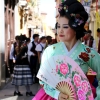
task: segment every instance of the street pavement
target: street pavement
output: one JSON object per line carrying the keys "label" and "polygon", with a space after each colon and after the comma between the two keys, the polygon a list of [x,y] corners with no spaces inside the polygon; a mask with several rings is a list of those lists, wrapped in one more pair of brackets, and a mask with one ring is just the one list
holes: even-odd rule
{"label": "street pavement", "polygon": [[[26,97],[26,90],[25,86],[20,86],[19,88],[20,92],[24,95],[22,97],[14,96],[13,95],[13,94],[15,90],[14,86],[10,84],[12,83],[10,82],[6,85],[5,86],[1,91],[0,89],[0,100],[32,100],[33,97]],[[38,84],[33,84],[31,87],[31,92],[32,90],[33,94],[36,94],[39,89],[40,89],[40,85]]]}

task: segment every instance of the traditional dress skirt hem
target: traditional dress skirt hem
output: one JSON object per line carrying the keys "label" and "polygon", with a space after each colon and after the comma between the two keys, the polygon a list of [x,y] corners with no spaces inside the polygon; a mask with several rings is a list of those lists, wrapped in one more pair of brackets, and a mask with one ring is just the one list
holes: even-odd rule
{"label": "traditional dress skirt hem", "polygon": [[41,88],[32,100],[57,100],[53,98],[46,94],[43,88]]}
{"label": "traditional dress skirt hem", "polygon": [[29,65],[15,65],[14,70],[14,74],[13,72],[14,75],[12,79],[12,83],[11,81],[12,85],[22,86],[23,85],[32,85],[33,84],[33,80],[32,75],[30,70]]}

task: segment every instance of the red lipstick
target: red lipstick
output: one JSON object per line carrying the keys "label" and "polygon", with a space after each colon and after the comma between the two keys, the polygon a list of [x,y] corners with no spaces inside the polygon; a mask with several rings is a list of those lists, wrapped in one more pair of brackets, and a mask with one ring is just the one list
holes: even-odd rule
{"label": "red lipstick", "polygon": [[59,35],[60,37],[64,37],[64,35]]}

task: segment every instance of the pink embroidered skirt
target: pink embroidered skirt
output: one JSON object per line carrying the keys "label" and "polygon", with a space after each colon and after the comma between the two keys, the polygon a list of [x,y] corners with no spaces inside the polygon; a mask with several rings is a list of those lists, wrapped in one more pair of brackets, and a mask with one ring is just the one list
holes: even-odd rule
{"label": "pink embroidered skirt", "polygon": [[41,88],[32,100],[57,100],[53,98],[46,94],[43,88]]}

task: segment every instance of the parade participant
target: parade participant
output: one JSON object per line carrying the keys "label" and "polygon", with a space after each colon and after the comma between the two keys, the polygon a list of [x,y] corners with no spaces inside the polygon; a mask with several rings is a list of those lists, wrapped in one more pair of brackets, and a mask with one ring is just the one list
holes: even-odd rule
{"label": "parade participant", "polygon": [[31,87],[29,86],[33,84],[33,80],[31,72],[29,65],[27,54],[27,50],[28,50],[27,44],[29,43],[29,39],[26,40],[26,45],[25,42],[20,42],[22,41],[19,42],[15,49],[15,64],[14,71],[13,75],[14,73],[12,80],[12,85],[15,85],[15,89],[14,96],[17,96],[15,95],[19,96],[23,96],[19,91],[19,86],[20,86],[24,85],[26,88],[26,96],[33,96],[35,95],[31,92],[30,88]]}
{"label": "parade participant", "polygon": [[[40,43],[36,46],[35,50],[37,51],[38,58],[37,62],[36,73],[37,73],[40,67],[41,59],[43,52],[46,47],[46,37],[44,36],[43,35],[40,39]],[[38,84],[39,81],[36,77],[36,81]]]}
{"label": "parade participant", "polygon": [[100,28],[98,28],[97,31],[97,37],[99,38],[98,47],[98,52],[100,55]]}
{"label": "parade participant", "polygon": [[50,46],[51,44],[52,46],[53,41],[51,36],[47,36],[46,39],[46,47]]}
{"label": "parade participant", "polygon": [[46,37],[44,36],[43,35],[40,39],[40,43],[36,46],[35,50],[37,51],[38,57],[38,61],[40,65],[42,55],[46,45]]}
{"label": "parade participant", "polygon": [[[42,58],[41,65],[45,63],[46,60],[54,56],[61,55],[65,55],[69,57],[75,61],[80,67],[84,73],[84,75],[87,74],[89,66],[90,67],[95,71],[96,73],[97,71],[97,78],[100,82],[100,68],[99,64],[100,60],[99,58],[100,58],[99,54],[93,49],[81,43],[80,38],[81,38],[85,35],[86,31],[84,30],[84,26],[88,18],[88,15],[81,3],[76,0],[64,0],[64,2],[60,5],[59,10],[60,15],[58,20],[57,31],[58,37],[59,35],[60,42],[51,46],[47,47],[44,52]],[[54,99],[61,100],[67,100],[69,95],[61,93],[57,90],[53,88],[44,82],[42,81],[40,81],[40,83],[43,87],[36,95],[33,99],[34,100],[56,100]],[[99,85],[97,89],[97,95],[96,100],[100,100],[100,83],[99,81]],[[80,100],[86,100],[84,99],[77,99]],[[82,94],[79,95],[82,97]],[[92,99],[87,99],[90,100]]]}
{"label": "parade participant", "polygon": [[15,41],[16,42],[12,43],[10,51],[9,64],[10,70],[10,74],[13,74],[14,63],[15,55],[14,56],[15,49],[16,47],[19,42],[19,37],[21,36],[17,36],[15,37]]}
{"label": "parade participant", "polygon": [[34,77],[34,81],[35,83],[36,73],[36,66],[38,58],[37,51],[35,49],[38,43],[39,37],[39,35],[37,34],[33,34],[33,41],[29,43],[28,48],[28,56],[30,64],[30,66],[33,79]]}
{"label": "parade participant", "polygon": [[94,39],[92,35],[91,36],[92,32],[93,31],[89,30],[87,32],[86,38],[87,36],[87,39],[84,39],[85,45],[89,46],[90,47],[96,49],[94,50],[98,50],[96,48],[96,44]]}

